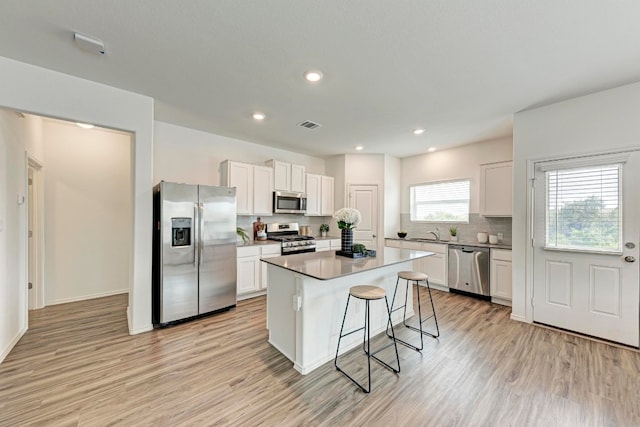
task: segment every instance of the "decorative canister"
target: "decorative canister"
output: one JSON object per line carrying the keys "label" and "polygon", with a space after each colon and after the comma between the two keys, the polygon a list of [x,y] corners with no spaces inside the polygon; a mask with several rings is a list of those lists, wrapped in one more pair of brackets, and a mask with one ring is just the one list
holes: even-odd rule
{"label": "decorative canister", "polygon": [[477,233],[477,239],[479,243],[487,243],[488,241],[488,234],[485,232],[481,232]]}

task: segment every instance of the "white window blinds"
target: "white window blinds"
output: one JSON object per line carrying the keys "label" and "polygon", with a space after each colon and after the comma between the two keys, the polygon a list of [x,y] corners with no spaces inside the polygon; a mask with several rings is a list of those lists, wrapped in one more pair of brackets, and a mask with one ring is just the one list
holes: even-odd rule
{"label": "white window blinds", "polygon": [[608,165],[565,169],[549,170],[545,171],[547,195],[546,212],[546,247],[554,249],[567,249],[606,252],[621,252],[621,164]]}
{"label": "white window blinds", "polygon": [[469,218],[469,204],[470,180],[454,181],[416,185],[410,187],[411,221],[448,222],[468,222]]}

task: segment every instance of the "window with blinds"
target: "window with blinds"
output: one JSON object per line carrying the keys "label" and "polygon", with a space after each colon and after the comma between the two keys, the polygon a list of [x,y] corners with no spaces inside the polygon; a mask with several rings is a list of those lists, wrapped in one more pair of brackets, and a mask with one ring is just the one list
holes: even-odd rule
{"label": "window with blinds", "polygon": [[621,202],[621,164],[607,165],[546,171],[546,247],[552,249],[563,249],[606,252],[621,252],[622,233]]}
{"label": "window with blinds", "polygon": [[443,222],[459,222],[468,223],[469,219],[470,180],[453,181],[433,183],[410,186],[410,207],[411,211],[410,216],[412,221]]}

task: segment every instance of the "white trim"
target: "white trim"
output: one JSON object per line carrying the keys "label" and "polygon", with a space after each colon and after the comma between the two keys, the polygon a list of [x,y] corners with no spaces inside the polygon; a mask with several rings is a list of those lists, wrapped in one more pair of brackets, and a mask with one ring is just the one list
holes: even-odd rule
{"label": "white trim", "polygon": [[525,323],[530,323],[532,324],[533,322],[526,319],[528,318],[512,314],[510,316],[511,320],[517,321]]}
{"label": "white trim", "polygon": [[1,364],[18,342],[27,331],[27,330],[26,326],[25,328],[21,329],[8,344],[6,348],[0,353],[0,362]]}
{"label": "white trim", "polygon": [[535,162],[538,163],[545,163],[537,166],[539,171],[544,172],[560,169],[570,169],[597,166],[620,164],[625,164],[629,159],[631,152],[628,151],[623,153],[618,153],[595,155],[590,155],[581,157],[565,158],[561,159]]}
{"label": "white trim", "polygon": [[130,289],[127,288],[118,290],[92,294],[76,297],[64,298],[51,301],[47,303],[47,306],[62,304],[81,301],[98,298],[128,293]]}

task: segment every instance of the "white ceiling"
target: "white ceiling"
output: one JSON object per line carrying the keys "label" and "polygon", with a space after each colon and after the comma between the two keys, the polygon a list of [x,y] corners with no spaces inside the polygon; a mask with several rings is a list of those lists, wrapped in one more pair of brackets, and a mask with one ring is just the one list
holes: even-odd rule
{"label": "white ceiling", "polygon": [[[354,147],[362,143],[366,153],[387,153],[400,157],[421,153],[431,146],[444,148],[512,134],[512,115],[517,111],[640,80],[640,1],[636,0],[347,0],[38,0],[2,0],[0,15],[0,55],[154,97],[155,119],[241,139],[318,156],[355,152]],[[73,32],[81,32],[104,40],[107,52],[104,56],[80,50],[73,42]],[[310,68],[321,68],[326,78],[318,85],[304,83],[302,73]],[[323,125],[312,131],[296,126],[306,119]],[[268,115],[263,123],[255,123],[250,115],[259,109]],[[424,135],[414,136],[411,129],[425,127]]]}

